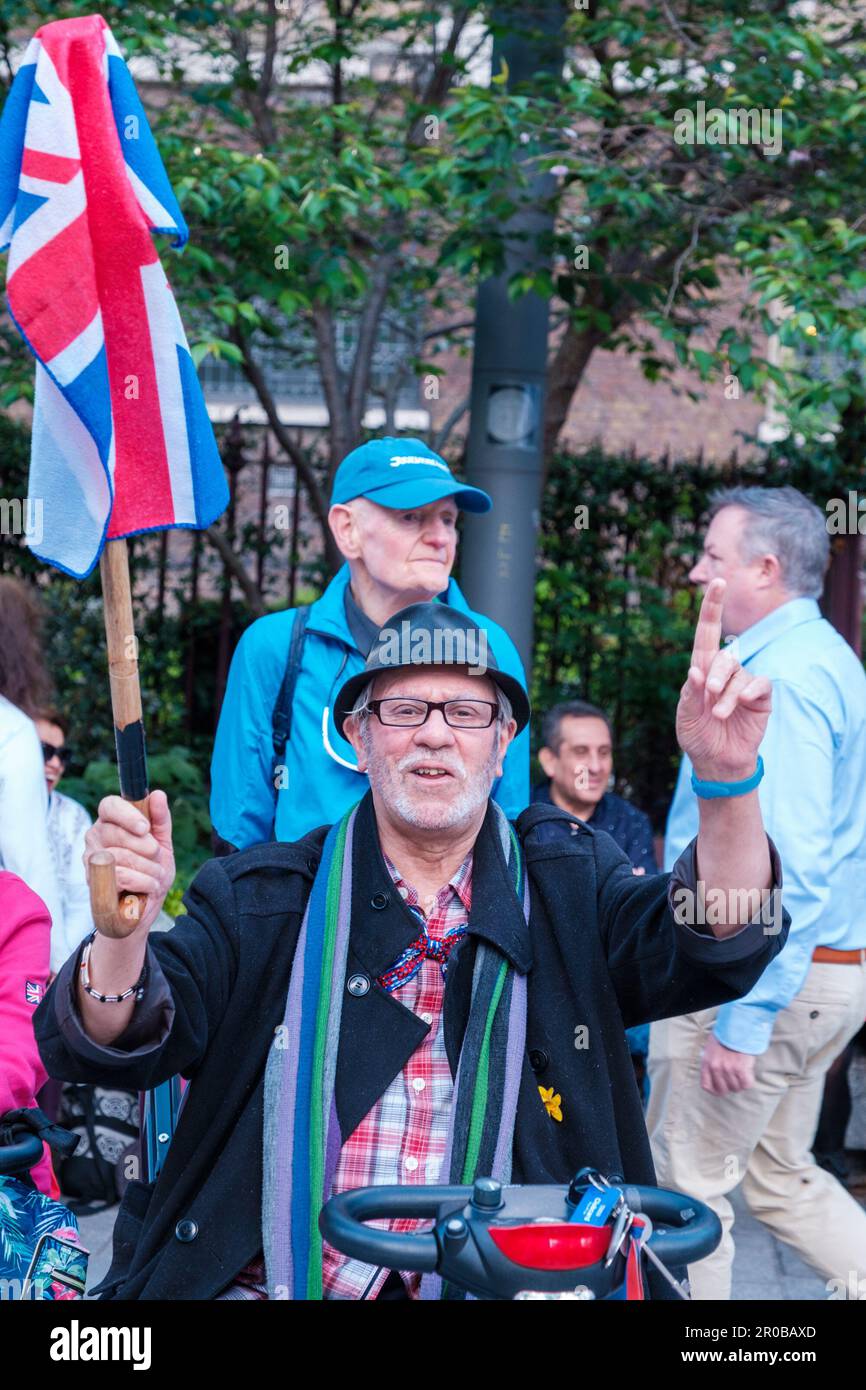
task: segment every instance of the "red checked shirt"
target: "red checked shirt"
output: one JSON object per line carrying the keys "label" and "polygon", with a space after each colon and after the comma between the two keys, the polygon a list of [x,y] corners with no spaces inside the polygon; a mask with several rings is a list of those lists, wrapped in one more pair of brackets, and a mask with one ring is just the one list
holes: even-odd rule
{"label": "red checked shirt", "polygon": [[[426,957],[417,973],[394,991],[396,999],[431,1025],[428,1034],[380,1099],[342,1146],[331,1194],[362,1186],[402,1183],[426,1184],[439,1182],[454,1086],[444,1044],[442,1016],[445,983],[440,964]],[[431,939],[442,941],[446,933],[467,923],[471,905],[472,851],[450,879],[430,901],[420,902],[416,889],[405,882],[386,856],[386,863],[398,892],[418,915]],[[323,1253],[323,1285],[325,1298],[350,1299],[375,1298],[391,1273],[349,1258],[325,1243]],[[370,1223],[404,1233],[419,1228],[424,1222],[403,1219]],[[401,1274],[410,1296],[418,1299],[421,1275],[414,1273]]]}
{"label": "red checked shirt", "polygon": [[[430,1025],[429,1032],[396,1078],[342,1146],[330,1195],[363,1186],[403,1183],[425,1184],[438,1182],[445,1149],[454,1086],[444,1044],[442,1017],[445,983],[439,962],[425,957],[418,972],[396,989],[395,997]],[[452,877],[430,900],[423,902],[386,856],[386,864],[397,889],[410,908],[414,909],[430,938],[441,942],[447,933],[467,924],[471,905],[472,851]],[[325,1242],[323,1248],[323,1290],[325,1299],[374,1299],[380,1292],[391,1272],[347,1257]],[[221,1299],[261,1299],[267,1297],[261,1257],[238,1275],[234,1283],[217,1297]],[[402,1219],[369,1224],[405,1233],[421,1227],[424,1222]],[[400,1275],[411,1297],[419,1298],[421,1276],[413,1272]]]}

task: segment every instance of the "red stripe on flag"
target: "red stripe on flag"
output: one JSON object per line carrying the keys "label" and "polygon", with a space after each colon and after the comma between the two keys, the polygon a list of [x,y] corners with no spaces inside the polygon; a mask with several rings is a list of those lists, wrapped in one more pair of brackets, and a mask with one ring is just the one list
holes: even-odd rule
{"label": "red stripe on flag", "polygon": [[73,179],[81,167],[81,162],[77,159],[24,148],[21,175],[65,185]]}
{"label": "red stripe on flag", "polygon": [[18,267],[8,281],[7,292],[12,312],[38,357],[46,363],[67,347],[91,322],[98,308],[97,292],[87,214],[83,213]]}

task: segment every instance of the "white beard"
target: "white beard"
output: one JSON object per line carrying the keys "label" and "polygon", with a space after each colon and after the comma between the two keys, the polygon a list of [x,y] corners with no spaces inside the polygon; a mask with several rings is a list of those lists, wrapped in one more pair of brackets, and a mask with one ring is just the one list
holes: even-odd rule
{"label": "white beard", "polygon": [[499,737],[495,742],[487,763],[470,777],[461,760],[453,754],[446,757],[435,753],[427,754],[425,760],[440,760],[462,784],[449,804],[424,804],[423,800],[414,798],[406,785],[406,769],[422,761],[420,750],[407,755],[395,765],[375,753],[366,729],[362,735],[369,761],[368,775],[371,786],[389,810],[405,823],[419,829],[432,831],[461,828],[470,825],[489,796],[498,760]]}

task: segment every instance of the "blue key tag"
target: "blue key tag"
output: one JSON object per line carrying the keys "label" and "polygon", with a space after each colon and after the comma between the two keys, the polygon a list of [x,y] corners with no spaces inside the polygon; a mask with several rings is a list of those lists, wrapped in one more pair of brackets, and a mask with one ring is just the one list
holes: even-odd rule
{"label": "blue key tag", "polygon": [[607,1223],[611,1213],[621,1196],[619,1189],[612,1187],[601,1190],[591,1185],[579,1200],[570,1218],[570,1222],[595,1226],[602,1226]]}

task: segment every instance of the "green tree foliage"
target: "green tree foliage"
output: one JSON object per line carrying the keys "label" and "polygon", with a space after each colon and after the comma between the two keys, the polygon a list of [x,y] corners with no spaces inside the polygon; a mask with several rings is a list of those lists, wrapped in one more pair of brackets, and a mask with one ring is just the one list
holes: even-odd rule
{"label": "green tree foliage", "polygon": [[[200,866],[211,854],[211,825],[207,809],[207,791],[201,769],[192,760],[184,748],[174,747],[149,758],[150,784],[167,792],[172,818],[172,831],[177,873],[175,883],[166,901],[166,911],[175,916],[181,907],[180,898]],[[113,760],[99,759],[88,764],[82,777],[65,777],[62,786],[63,792],[81,802],[95,818],[101,797],[117,793],[117,769]]]}
{"label": "green tree foliage", "polygon": [[[300,472],[332,563],[337,561],[326,523],[330,475],[342,457],[363,438],[363,419],[372,395],[380,397],[390,418],[403,372],[437,371],[424,353],[454,335],[443,321],[425,345],[428,315],[454,303],[465,336],[465,286],[439,266],[439,248],[453,226],[478,202],[478,187],[454,175],[439,122],[484,33],[470,31],[484,11],[476,5],[440,10],[418,0],[391,7],[376,0],[327,0],[321,7],[271,3],[177,5],[173,0],[159,0],[144,7],[109,2],[100,9],[129,60],[145,60],[163,85],[157,96],[133,63],[163,158],[190,225],[191,241],[183,255],[167,257],[167,265],[199,362],[206,353],[238,363],[252,382],[281,448]],[[283,423],[262,371],[268,351],[317,365],[331,425],[315,447],[303,445]],[[30,30],[38,18],[57,19],[92,11],[91,0],[7,5]],[[392,375],[374,373],[374,350],[385,320],[406,344]],[[364,59],[379,64],[371,74]]]}
{"label": "green tree foliage", "polygon": [[[744,393],[772,386],[801,443],[776,474],[775,455],[738,473],[762,482],[785,476],[820,498],[819,478],[861,482],[864,438],[862,195],[866,30],[857,4],[766,4],[764,0],[595,0],[564,8],[566,61],[562,79],[515,90],[499,72],[489,82],[473,70],[490,16],[483,6],[432,8],[423,1],[329,0],[315,8],[272,0],[152,1],[100,6],[132,66],[193,235],[185,253],[164,256],[195,351],[234,360],[252,384],[284,455],[295,464],[322,528],[332,468],[364,436],[364,412],[371,395],[384,401],[388,421],[405,361],[377,379],[372,353],[385,325],[405,335],[410,372],[439,374],[438,347],[469,342],[473,286],[504,265],[508,220],[538,169],[551,169],[555,232],[545,248],[552,269],[513,279],[515,296],[532,288],[551,296],[554,326],[545,434],[554,474],[546,494],[535,682],[538,705],[577,689],[614,709],[619,737],[619,770],[641,801],[661,805],[674,768],[671,714],[693,613],[683,580],[714,471],[585,456],[571,463],[552,457],[559,429],[594,351],[619,347],[637,356],[651,381],[680,364],[694,367],[710,390],[720,373],[734,373]],[[88,759],[110,756],[96,581],[68,590],[52,575],[58,681],[77,702],[74,719],[92,731]],[[176,624],[149,616],[139,634],[149,737],[157,752],[185,742],[179,683],[191,617],[185,611]],[[316,365],[331,425],[313,444],[285,428],[262,372],[269,351]],[[90,12],[91,0],[6,0],[0,20],[0,78],[8,87],[14,68],[11,45],[44,21]],[[29,392],[33,367],[8,325],[0,328],[0,404],[7,406]],[[26,490],[19,434],[0,420],[4,490]],[[755,293],[736,324],[718,328],[711,317],[743,276]],[[700,105],[724,113],[726,139],[680,136]],[[230,558],[243,570],[250,537],[224,532]],[[33,575],[37,562],[10,546],[0,564]],[[589,501],[594,519],[587,531],[573,532],[574,507]],[[780,361],[768,361],[764,343],[776,331],[783,345]],[[507,24],[526,27],[525,6],[514,2]],[[359,59],[380,53],[373,71]]]}
{"label": "green tree foliage", "polygon": [[[566,26],[568,61],[563,81],[534,80],[525,91],[463,87],[449,121],[458,154],[477,138],[470,128],[482,113],[492,151],[515,170],[507,198],[527,197],[532,163],[514,164],[527,145],[537,153],[537,167],[555,171],[553,269],[527,275],[512,285],[515,294],[531,286],[552,297],[557,333],[552,353],[545,430],[548,452],[552,449],[593,351],[620,348],[637,355],[650,381],[686,364],[707,381],[734,374],[743,393],[775,385],[778,404],[805,439],[814,440],[841,419],[851,402],[864,412],[863,246],[862,175],[866,136],[866,20],[858,3],[767,6],[764,0],[624,0],[590,0],[574,8]],[[496,235],[506,210],[495,181],[485,191],[481,244],[472,243],[473,224],[456,228],[446,253],[468,271],[502,250]],[[712,312],[745,285],[751,292],[736,324],[713,321]],[[808,361],[816,344],[838,369],[816,375]],[[772,333],[781,339],[782,360],[770,361],[765,344]]]}
{"label": "green tree foliage", "polygon": [[[476,281],[504,266],[509,214],[529,195],[538,169],[552,169],[555,230],[539,271],[514,274],[513,294],[533,288],[552,298],[554,328],[545,433],[549,455],[593,352],[618,347],[637,354],[650,380],[688,363],[711,385],[722,374],[735,374],[743,393],[773,385],[796,430],[810,441],[863,408],[862,176],[866,101],[866,27],[856,2],[766,5],[765,0],[593,0],[563,8],[565,64],[560,80],[539,76],[523,90],[475,66],[492,20],[483,5],[431,8],[422,0],[387,6],[376,0],[329,0],[314,8],[279,0],[191,4],[154,0],[146,6],[106,3],[103,12],[136,70],[159,144],[192,229],[191,245],[168,265],[197,352],[238,362],[254,387],[283,452],[299,468],[332,565],[336,559],[324,519],[331,475],[338,460],[364,436],[363,417],[371,393],[385,402],[387,424],[403,372],[435,378],[438,348],[467,340],[473,316],[465,311]],[[269,351],[316,365],[331,423],[314,444],[301,441],[282,423],[262,370]],[[91,9],[91,0],[8,0],[0,26],[0,50],[6,35]],[[385,324],[406,337],[406,357],[377,380],[372,352]],[[754,291],[737,324],[720,327],[711,317],[745,278]],[[503,0],[496,21],[513,32],[531,33],[531,6]],[[818,347],[835,362],[833,374],[810,371],[806,350]],[[778,331],[784,350],[779,362],[766,357],[766,335]],[[12,373],[6,384],[6,401],[21,386]]]}

